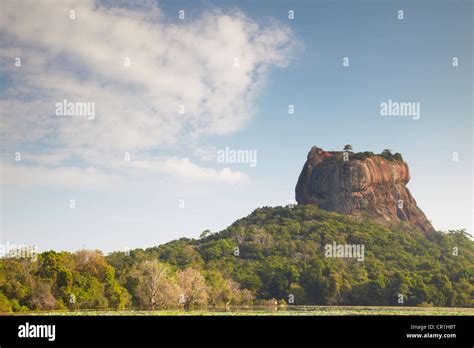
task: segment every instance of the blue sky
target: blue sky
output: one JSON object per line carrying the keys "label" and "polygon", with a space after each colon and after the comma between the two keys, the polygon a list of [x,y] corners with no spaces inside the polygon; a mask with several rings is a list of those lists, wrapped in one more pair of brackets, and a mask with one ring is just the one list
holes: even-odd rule
{"label": "blue sky", "polygon": [[[107,251],[151,246],[184,236],[197,237],[205,228],[217,232],[260,206],[286,205],[294,196],[294,188],[308,151],[313,145],[336,151],[349,142],[355,150],[380,152],[386,148],[402,153],[410,167],[412,179],[408,185],[418,204],[438,230],[472,228],[472,4],[468,1],[389,1],[381,3],[376,1],[247,1],[161,2],[113,9],[112,5],[95,7],[92,2],[52,2],[48,5],[30,5],[28,15],[19,16],[27,5],[6,1],[0,34],[1,41],[2,179],[2,241],[20,244],[37,244],[40,250],[94,248]],[[95,102],[98,110],[96,120],[60,118],[52,114],[54,103],[63,99]],[[420,102],[421,119],[380,117],[379,104],[388,100]],[[213,154],[223,148],[257,150],[259,162],[255,168],[247,164],[217,163]],[[68,13],[71,8],[77,11],[76,22],[56,18]],[[235,51],[243,64],[236,72],[230,63]],[[132,154],[127,168],[118,160],[126,150]],[[133,62],[128,70],[117,64],[126,55]],[[186,107],[186,115],[176,114],[175,109],[182,102]],[[21,70],[12,66],[15,58],[23,57]],[[14,152],[22,152],[22,162],[14,162]],[[349,57],[350,67],[342,67],[342,57]],[[288,20],[288,10],[295,10],[295,20]],[[452,67],[452,57],[459,57],[459,67]],[[288,104],[295,105],[295,114],[288,115]],[[177,16],[184,8],[186,20],[180,21]],[[397,10],[404,10],[404,20],[397,19]],[[70,199],[76,200],[76,209],[69,209]],[[459,153],[459,161],[452,161],[453,152]]]}

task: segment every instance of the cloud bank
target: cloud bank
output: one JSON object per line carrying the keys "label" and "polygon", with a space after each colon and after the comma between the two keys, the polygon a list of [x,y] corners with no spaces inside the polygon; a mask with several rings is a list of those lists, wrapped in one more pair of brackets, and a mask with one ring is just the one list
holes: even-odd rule
{"label": "cloud bank", "polygon": [[[0,134],[4,150],[3,161],[8,161],[3,170],[10,171],[8,183],[13,185],[35,167],[44,186],[53,181],[48,179],[48,174],[75,177],[97,175],[97,180],[76,179],[87,186],[101,186],[110,170],[132,170],[138,167],[142,170],[200,180],[207,179],[232,183],[246,182],[249,178],[245,174],[227,169],[202,168],[187,157],[165,156],[158,154],[162,148],[177,149],[192,144],[199,147],[202,138],[209,135],[226,135],[243,128],[253,115],[257,96],[264,86],[267,73],[271,67],[285,67],[290,61],[296,44],[291,30],[280,24],[260,25],[239,12],[208,11],[195,18],[178,19],[178,14],[164,14],[156,4],[146,1],[135,7],[104,5],[91,0],[71,1],[18,1],[8,0],[1,3],[0,21],[2,93],[0,103],[2,129]],[[96,116],[91,120],[84,117],[57,117],[54,104],[64,101],[94,103]],[[133,155],[129,166],[116,167],[116,161],[122,161],[125,151]],[[22,150],[23,162],[11,163],[14,152]],[[111,182],[116,182],[119,172],[114,172]],[[15,66],[19,57],[21,66]]]}

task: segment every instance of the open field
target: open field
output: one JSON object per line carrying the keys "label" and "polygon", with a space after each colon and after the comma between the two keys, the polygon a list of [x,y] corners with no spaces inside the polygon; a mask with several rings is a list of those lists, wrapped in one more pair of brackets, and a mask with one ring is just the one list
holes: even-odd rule
{"label": "open field", "polygon": [[474,308],[425,307],[388,307],[366,306],[288,306],[286,307],[243,307],[227,309],[223,308],[218,309],[196,310],[189,311],[179,310],[139,311],[134,310],[122,311],[89,311],[85,310],[73,311],[24,312],[15,314],[16,315],[63,316],[167,316],[351,316],[380,315],[407,316],[429,315],[444,316],[452,316],[467,315],[474,316]]}

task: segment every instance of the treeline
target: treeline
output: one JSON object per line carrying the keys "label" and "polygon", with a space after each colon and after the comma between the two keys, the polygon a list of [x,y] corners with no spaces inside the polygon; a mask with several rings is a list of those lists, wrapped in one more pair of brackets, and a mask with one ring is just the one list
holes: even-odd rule
{"label": "treeline", "polygon": [[[35,261],[15,257],[0,259],[0,311],[7,312],[29,310],[74,309],[161,309],[235,306],[267,303],[325,305],[474,306],[474,243],[464,231],[436,232],[429,240],[419,232],[401,224],[386,227],[370,220],[358,221],[345,216],[320,210],[313,206],[261,208],[219,233],[203,232],[199,239],[182,239],[144,250],[138,249],[127,252],[116,252],[104,257],[100,252],[82,250],[75,253],[50,251],[39,254]],[[327,258],[324,252],[325,245],[335,243],[342,245],[364,245],[365,256],[362,262],[352,258]]]}
{"label": "treeline", "polygon": [[85,310],[89,309],[104,310],[108,309],[119,310],[132,308],[137,309],[188,309],[198,307],[251,304],[254,298],[248,289],[242,289],[233,280],[224,278],[220,273],[187,267],[182,270],[149,256],[137,257],[125,256],[127,263],[121,270],[115,269],[99,251],[82,250],[75,253],[50,251],[39,254],[34,261],[30,258],[5,258],[0,261],[0,312],[18,312],[32,310]]}

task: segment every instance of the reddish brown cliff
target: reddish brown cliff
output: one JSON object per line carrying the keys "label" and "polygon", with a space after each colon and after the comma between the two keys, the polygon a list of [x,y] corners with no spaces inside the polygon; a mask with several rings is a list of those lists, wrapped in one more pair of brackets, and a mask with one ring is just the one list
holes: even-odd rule
{"label": "reddish brown cliff", "polygon": [[358,216],[367,215],[379,221],[392,222],[403,221],[417,227],[425,234],[435,231],[417,204],[406,185],[410,179],[409,166],[402,160],[393,159],[389,160],[379,155],[368,156],[360,158],[349,152],[328,152],[314,146],[309,153],[296,186],[296,201],[300,204],[313,204],[322,209],[348,215]]}

